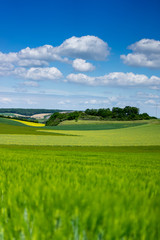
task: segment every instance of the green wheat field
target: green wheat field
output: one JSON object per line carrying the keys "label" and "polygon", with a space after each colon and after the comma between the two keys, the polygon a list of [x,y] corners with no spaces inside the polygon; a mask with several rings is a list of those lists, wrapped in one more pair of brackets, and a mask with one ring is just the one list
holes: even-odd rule
{"label": "green wheat field", "polygon": [[31,127],[13,120],[0,118],[0,240],[160,240],[160,131],[160,124],[158,120],[152,121],[118,122],[69,122],[56,127]]}

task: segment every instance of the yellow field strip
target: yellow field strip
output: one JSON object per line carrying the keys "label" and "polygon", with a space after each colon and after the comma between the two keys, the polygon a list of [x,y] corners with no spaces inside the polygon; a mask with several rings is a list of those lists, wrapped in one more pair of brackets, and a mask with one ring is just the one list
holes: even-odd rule
{"label": "yellow field strip", "polygon": [[34,127],[44,127],[45,125],[46,124],[32,122],[20,120],[11,119],[14,121],[16,121],[22,123],[22,124]]}

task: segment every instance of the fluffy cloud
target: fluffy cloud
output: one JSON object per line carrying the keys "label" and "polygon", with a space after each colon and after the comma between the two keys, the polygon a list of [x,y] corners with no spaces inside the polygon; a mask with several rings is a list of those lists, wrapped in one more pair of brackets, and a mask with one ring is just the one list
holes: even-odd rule
{"label": "fluffy cloud", "polygon": [[68,60],[67,58],[63,58],[55,53],[55,50],[56,48],[50,45],[44,45],[44,46],[33,48],[32,49],[28,47],[18,52],[13,52],[6,54],[0,52],[0,67],[2,63],[11,63],[15,65],[16,66],[30,67],[35,66],[45,66],[49,64],[50,62],[57,61],[67,62]]}
{"label": "fluffy cloud", "polygon": [[11,53],[13,52],[7,54],[0,52],[0,64],[3,63],[14,63],[19,60],[18,59],[17,53],[13,53],[15,52]]}
{"label": "fluffy cloud", "polygon": [[87,35],[89,36],[83,36],[79,38],[74,36],[64,41],[60,46],[55,48],[55,53],[56,53],[61,56],[73,57],[74,58],[79,58],[87,60],[105,60],[107,56],[108,56],[110,52],[110,47],[109,49],[108,44],[99,38],[95,36],[91,36]]}
{"label": "fluffy cloud", "polygon": [[96,68],[90,63],[86,62],[86,60],[80,59],[75,59],[72,64],[73,68],[77,71],[84,72],[92,71]]}
{"label": "fluffy cloud", "polygon": [[10,63],[1,63],[0,66],[0,76],[4,76],[9,75],[12,70],[13,72],[14,66],[14,65]]}
{"label": "fluffy cloud", "polygon": [[32,66],[37,67],[45,66],[49,65],[47,61],[32,59],[28,60],[30,59],[26,59],[22,60],[24,59],[20,60],[16,63],[20,66],[23,67],[34,67]]}
{"label": "fluffy cloud", "polygon": [[32,68],[28,69],[22,68],[16,68],[14,71],[15,76],[17,76],[21,78],[27,79],[38,80],[55,80],[59,79],[63,76],[62,74],[57,68],[53,67],[49,68],[50,67],[46,68]]}
{"label": "fluffy cloud", "polygon": [[103,76],[95,77],[91,77],[84,74],[69,74],[66,81],[71,82],[88,85],[93,86],[117,86],[127,86],[125,87],[132,86],[147,86],[160,85],[160,78],[155,76],[153,76],[149,78],[145,75],[141,74],[135,74],[131,72],[129,73],[118,72],[114,72]]}
{"label": "fluffy cloud", "polygon": [[70,82],[79,83],[81,84],[90,85],[92,86],[97,85],[96,82],[96,77],[91,77],[84,74],[78,73],[80,74],[70,74],[67,76],[67,80],[65,81]]}
{"label": "fluffy cloud", "polygon": [[143,39],[129,46],[128,48],[132,50],[138,52],[149,53],[153,54],[151,53],[159,53],[160,55],[160,41],[159,41],[152,39]]}
{"label": "fluffy cloud", "polygon": [[28,47],[24,49],[21,50],[18,54],[19,59],[29,59],[45,61],[49,62],[58,61],[66,61],[66,59],[62,59],[60,55],[56,53],[56,48],[51,45],[45,45],[36,48],[32,48],[32,49]]}
{"label": "fluffy cloud", "polygon": [[[68,39],[63,42],[60,46],[54,47],[51,45],[46,45],[32,49],[28,47],[26,49],[22,49],[18,54],[18,57],[22,59],[36,59],[48,61],[68,61],[68,57],[75,58],[79,58],[87,60],[105,60],[107,56],[108,56],[110,52],[110,47],[109,49],[108,44],[99,38],[95,36],[91,36],[87,35],[89,36],[75,37],[75,36]],[[67,57],[65,58],[62,57]]]}
{"label": "fluffy cloud", "polygon": [[127,55],[121,55],[121,58],[125,64],[132,66],[144,67],[155,68],[160,68],[160,41],[158,41],[151,39],[143,39],[129,46],[128,49],[132,50],[134,52]]}
{"label": "fluffy cloud", "polygon": [[[90,63],[86,62],[87,59],[94,60],[105,60],[110,53],[110,49],[107,43],[95,36],[84,36],[80,37],[72,37],[66,40],[60,45],[55,47],[51,45],[46,45],[34,48],[30,48],[28,47],[17,52],[4,53],[0,52],[0,76],[5,76],[13,74],[22,78],[32,79],[36,80],[43,79],[58,79],[63,76],[58,69],[51,67],[51,63],[55,61],[66,62],[64,63],[72,64],[74,69],[77,71],[92,71],[95,67]],[[74,61],[73,58],[77,58]]]}
{"label": "fluffy cloud", "polygon": [[32,48],[28,47],[19,51],[20,52],[11,52],[6,54],[1,52],[0,53],[0,64],[3,63],[12,63],[15,65],[27,67],[36,66],[42,66],[54,61],[58,61],[71,63],[71,61],[67,58],[79,58],[87,60],[87,59],[94,60],[105,60],[106,58],[109,54],[110,50],[107,43],[104,42],[104,41],[97,37],[93,36],[83,36],[81,37],[72,37],[66,40],[59,46],[55,47],[51,45],[46,45],[35,48]]}

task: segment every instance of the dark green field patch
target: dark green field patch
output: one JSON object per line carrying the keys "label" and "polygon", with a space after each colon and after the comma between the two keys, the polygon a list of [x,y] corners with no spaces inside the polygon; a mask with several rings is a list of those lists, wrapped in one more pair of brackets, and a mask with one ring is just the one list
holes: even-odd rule
{"label": "dark green field patch", "polygon": [[160,153],[160,146],[93,146],[95,147],[91,146],[43,146],[21,145],[0,145],[0,148],[4,148],[9,150],[12,151],[20,150],[24,151],[28,150],[37,151],[41,150],[44,151],[66,151],[71,152],[69,151],[78,152],[104,152],[125,153]]}
{"label": "dark green field patch", "polygon": [[[56,133],[52,132],[38,131],[36,130],[40,130],[45,128],[39,127],[31,127],[26,125],[25,127],[24,124],[19,125],[17,124],[14,125],[3,123],[1,121],[0,126],[0,134],[12,134],[29,135],[50,135],[63,136],[67,136],[64,134]],[[13,121],[11,121],[17,123],[19,122]]]}
{"label": "dark green field patch", "polygon": [[115,129],[126,128],[140,126],[148,123],[142,122],[144,123],[113,123],[115,122],[111,123],[107,123],[107,122],[103,124],[100,123],[96,124],[78,124],[64,125],[45,127],[46,129],[59,130],[77,130],[82,131],[87,130],[85,131],[92,130],[108,130]]}
{"label": "dark green field patch", "polygon": [[63,136],[65,134],[61,134],[50,132],[45,131],[47,132],[36,131],[39,130],[84,130],[107,130],[116,129],[125,128],[143,125],[147,123],[113,123],[115,122],[111,123],[101,124],[102,123],[94,124],[81,124],[73,125],[75,124],[58,126],[46,127],[34,127],[25,125],[22,123],[11,119],[3,118],[0,117],[0,134],[16,134],[43,135],[61,135]]}
{"label": "dark green field patch", "polygon": [[4,118],[0,117],[0,124],[5,124],[13,126],[24,126],[24,124],[20,122],[12,120],[13,119]]}

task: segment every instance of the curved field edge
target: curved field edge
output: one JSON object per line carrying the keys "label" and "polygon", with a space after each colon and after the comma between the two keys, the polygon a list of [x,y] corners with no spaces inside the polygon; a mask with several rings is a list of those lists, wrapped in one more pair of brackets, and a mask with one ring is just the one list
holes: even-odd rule
{"label": "curved field edge", "polygon": [[[1,135],[9,135],[7,134],[14,135],[20,135],[24,137],[28,135],[43,135],[47,136],[48,135],[52,136],[54,135],[63,136],[68,134],[57,133],[59,132],[54,133],[54,131],[50,132],[46,131],[48,132],[42,131],[37,131],[39,128],[38,129],[34,127],[23,126],[11,125],[1,123],[0,126],[0,138],[2,137]],[[72,134],[67,135],[69,136]]]}
{"label": "curved field edge", "polygon": [[[23,124],[22,123],[7,119],[4,119],[0,118],[0,135],[6,134],[19,135],[50,135],[54,135],[63,136],[64,134],[51,132],[42,132],[36,130],[40,129],[43,129],[43,127],[28,126]],[[2,137],[1,135],[0,139]]]}
{"label": "curved field edge", "polygon": [[24,126],[24,124],[20,122],[16,121],[15,121],[12,119],[4,118],[0,117],[0,124],[3,124],[15,126]]}
{"label": "curved field edge", "polygon": [[45,135],[47,132],[45,129],[43,136],[33,135],[23,135],[13,134],[15,135],[7,134],[0,134],[0,144],[36,145],[40,145],[63,146],[149,146],[160,145],[160,125],[151,124],[147,124],[141,126],[126,128],[117,129],[108,131],[109,130],[93,131],[71,131],[53,130],[55,131],[48,130],[48,133],[59,134],[65,135],[62,137],[54,135],[53,136]]}
{"label": "curved field edge", "polygon": [[24,126],[39,127],[44,127],[45,125],[46,124],[32,122],[28,121],[19,120],[13,119],[4,118],[0,117],[0,125],[1,123],[10,125],[15,126]]}
{"label": "curved field edge", "polygon": [[45,130],[49,129],[54,130],[106,130],[123,128],[132,127],[149,123],[152,121],[147,121],[143,120],[139,121],[98,121],[80,120],[77,122],[70,120],[72,121],[65,121],[61,123],[57,126],[45,126],[45,124],[40,123],[36,123],[27,121],[19,120],[14,119],[0,118],[0,124],[7,124],[13,126],[25,126],[30,127],[41,128]]}

